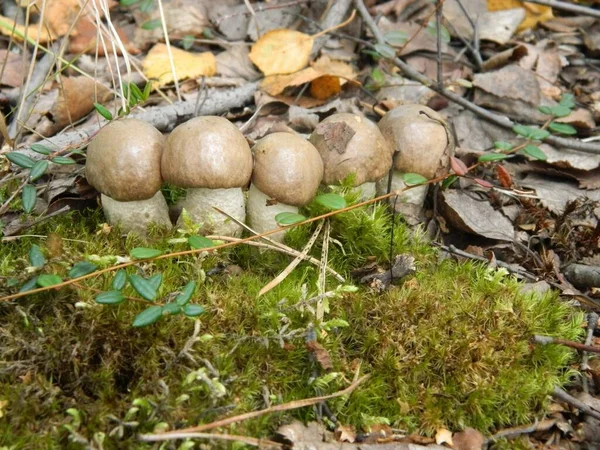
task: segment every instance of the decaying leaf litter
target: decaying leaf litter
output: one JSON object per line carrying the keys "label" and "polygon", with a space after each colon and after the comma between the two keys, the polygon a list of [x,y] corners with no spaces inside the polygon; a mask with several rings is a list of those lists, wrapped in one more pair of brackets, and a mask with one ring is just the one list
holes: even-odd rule
{"label": "decaying leaf litter", "polygon": [[[78,2],[54,0],[28,4],[3,4],[0,29],[4,37],[0,97],[4,119],[0,193],[2,229],[2,350],[0,402],[1,443],[9,448],[152,448],[143,442],[162,440],[166,448],[191,448],[197,441],[220,447],[231,441],[252,446],[378,448],[526,448],[544,443],[559,448],[595,448],[598,444],[598,368],[593,353],[574,354],[569,348],[583,341],[593,350],[597,320],[597,176],[600,148],[594,136],[598,114],[597,11],[591,6],[487,1],[443,1],[224,3],[169,1]],[[86,180],[86,147],[108,121],[142,120],[166,135],[195,116],[220,115],[236,125],[251,146],[273,133],[292,133],[309,140],[321,151],[343,154],[370,133],[337,116],[375,123],[391,109],[410,118],[384,132],[394,159],[389,181],[373,182],[377,202],[350,188],[370,177],[358,172],[371,162],[360,148],[347,180],[326,181],[315,200],[278,218],[289,229],[256,235],[252,227],[223,210],[228,223],[237,223],[242,235],[199,234],[200,223],[187,212],[183,188],[164,184],[161,191],[177,224],[172,231],[150,226],[147,236],[123,233],[98,211],[97,192]],[[424,173],[406,153],[425,141],[428,155],[440,144],[433,173]],[[262,183],[254,178],[243,189]]]}

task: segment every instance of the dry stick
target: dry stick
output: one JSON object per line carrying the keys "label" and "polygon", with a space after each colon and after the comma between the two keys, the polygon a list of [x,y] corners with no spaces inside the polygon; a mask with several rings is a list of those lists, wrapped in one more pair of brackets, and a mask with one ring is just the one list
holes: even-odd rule
{"label": "dry stick", "polygon": [[[591,345],[594,336],[594,332],[598,324],[599,315],[595,312],[590,312],[588,315],[588,333],[585,341],[585,345]],[[581,368],[581,372],[590,370],[590,367],[588,363],[589,357],[589,352],[584,351],[582,355]],[[584,392],[588,393],[589,389],[588,382],[588,378],[582,375],[583,387]]]}
{"label": "dry stick", "polygon": [[140,440],[147,441],[161,441],[171,439],[171,436],[181,433],[194,433],[212,429],[222,427],[275,412],[287,411],[317,404],[327,400],[340,397],[349,394],[357,388],[357,386],[370,376],[368,374],[358,378],[358,370],[355,375],[355,380],[345,389],[332,394],[294,401],[274,406],[258,411],[254,411],[220,420],[214,422],[193,427],[156,434],[145,434],[139,436]]}
{"label": "dry stick", "polygon": [[[180,123],[190,119],[194,116],[195,100],[191,101],[177,102],[173,104],[147,108],[144,112],[134,113],[129,116],[146,122],[152,125],[160,131],[169,131]],[[210,115],[219,114],[234,108],[242,106],[253,99],[257,84],[252,82],[239,88],[214,92],[209,95],[200,111],[201,114]],[[66,147],[74,148],[82,145],[92,138],[107,121],[103,120],[99,123],[51,138],[47,138],[39,142],[52,149],[62,149]],[[44,155],[31,151],[28,146],[15,151],[23,153],[35,160],[44,159]]]}
{"label": "dry stick", "polygon": [[[484,118],[489,121],[502,127],[511,129],[516,124],[507,117],[493,113],[475,104],[455,93],[439,88],[435,82],[419,72],[403,61],[400,58],[396,57],[392,59],[395,65],[401,69],[406,76],[420,83],[452,101]],[[586,153],[600,154],[600,145],[581,141],[554,136],[550,136],[544,140],[550,144]],[[368,12],[362,0],[355,0],[355,4],[367,25],[371,30],[379,43],[385,43],[385,39],[382,33]],[[369,44],[370,49],[376,49],[373,45]]]}
{"label": "dry stick", "polygon": [[554,344],[566,346],[575,349],[579,351],[585,351],[600,354],[600,347],[589,345],[583,344],[576,342],[548,336],[534,335],[532,341],[537,344],[545,345],[550,344]]}
{"label": "dry stick", "polygon": [[261,448],[276,448],[280,449],[283,448],[283,444],[274,441],[238,435],[211,433],[184,433],[174,433],[168,436],[168,439],[148,439],[143,436],[154,437],[161,437],[161,435],[144,435],[140,436],[140,440],[147,441],[173,440],[182,439],[191,439],[195,438],[202,439],[210,439],[230,441],[238,441],[243,443]]}
{"label": "dry stick", "polygon": [[471,17],[469,13],[462,2],[462,0],[456,0],[461,10],[473,29],[473,55],[476,60],[477,66],[478,68],[482,68],[483,62],[480,52],[479,40],[478,35],[478,28],[477,24]]}
{"label": "dry stick", "polygon": [[[350,8],[352,0],[337,0],[331,5],[320,22],[321,29],[328,29],[341,22]],[[322,36],[315,40],[311,54],[315,57],[327,41],[328,37],[326,36]]]}
{"label": "dry stick", "polygon": [[559,1],[551,0],[527,0],[531,3],[534,3],[552,7],[553,8],[579,14],[587,15],[593,17],[600,18],[600,11],[592,8],[576,5],[569,3]]}
{"label": "dry stick", "polygon": [[580,411],[593,417],[596,419],[600,420],[600,411],[593,408],[572,396],[559,387],[555,387],[552,395],[556,398],[580,410]]}

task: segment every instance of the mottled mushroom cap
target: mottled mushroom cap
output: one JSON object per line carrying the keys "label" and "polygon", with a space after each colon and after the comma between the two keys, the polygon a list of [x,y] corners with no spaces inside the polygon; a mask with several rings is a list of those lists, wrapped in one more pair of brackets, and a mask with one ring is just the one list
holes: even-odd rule
{"label": "mottled mushroom cap", "polygon": [[299,207],[308,204],[315,196],[323,177],[323,163],[317,149],[309,142],[295,134],[283,132],[275,132],[255,142],[253,149],[255,165],[252,177],[252,182],[260,191],[282,203]]}
{"label": "mottled mushroom cap", "polygon": [[224,118],[216,116],[202,116],[190,120],[176,127],[167,139],[165,150],[162,157],[162,175],[165,181],[180,187],[191,188],[224,189],[243,187],[249,182],[251,176],[253,163],[250,148],[243,135],[236,126]]}
{"label": "mottled mushroom cap", "polygon": [[428,107],[416,104],[407,104],[396,107],[385,114],[378,125],[383,135],[393,147],[394,151],[398,153],[395,158],[394,168],[404,173],[417,173],[429,179],[449,173],[450,157],[454,152],[454,140],[451,134],[446,131],[444,119],[440,114]]}
{"label": "mottled mushroom cap", "polygon": [[143,121],[135,119],[124,119],[112,122],[101,129],[88,146],[85,172],[88,183],[103,194],[117,201],[134,201],[150,199],[157,193],[162,184],[161,169],[161,156],[164,145],[164,137],[158,130],[151,125]]}
{"label": "mottled mushroom cap", "polygon": [[355,186],[381,179],[389,170],[392,163],[392,151],[377,126],[369,120],[358,115],[347,113],[339,113],[328,117],[319,124],[308,140],[316,147],[320,154],[324,165],[324,184],[337,184],[353,173],[355,174]]}

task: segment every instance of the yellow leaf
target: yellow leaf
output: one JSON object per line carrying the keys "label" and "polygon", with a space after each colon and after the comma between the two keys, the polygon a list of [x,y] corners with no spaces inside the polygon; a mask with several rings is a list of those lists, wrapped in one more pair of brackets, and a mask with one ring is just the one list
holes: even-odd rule
{"label": "yellow leaf", "polygon": [[[213,76],[216,72],[216,60],[214,56],[211,52],[200,53],[200,54],[188,52],[171,46],[171,52],[175,68],[176,75],[179,80],[190,78],[196,78],[202,76]],[[167,52],[166,44],[158,43],[148,53],[143,62],[143,72],[149,79],[158,80],[154,85],[161,87],[174,81],[169,56]]]}
{"label": "yellow leaf", "polygon": [[8,404],[9,402],[6,400],[0,400],[0,418],[4,417],[5,413],[4,407],[5,408]]}
{"label": "yellow leaf", "polygon": [[525,8],[526,16],[519,26],[517,31],[522,31],[528,29],[534,28],[538,23],[542,23],[552,18],[553,18],[552,7],[525,2],[518,0],[487,0],[487,6],[489,11],[497,11],[518,8]]}
{"label": "yellow leaf", "polygon": [[[0,33],[8,37],[13,36],[15,40],[23,41],[27,29],[22,25],[17,24],[11,19],[0,15]],[[27,38],[29,42],[36,42],[38,37],[38,24],[31,24],[27,30]],[[42,45],[53,39],[57,36],[49,34],[46,27],[42,27],[39,41]]]}
{"label": "yellow leaf", "polygon": [[252,47],[249,57],[254,64],[266,75],[283,74],[288,74],[296,72],[304,68],[308,64],[314,41],[314,37],[297,31],[286,29],[276,29],[268,32],[261,37]]}

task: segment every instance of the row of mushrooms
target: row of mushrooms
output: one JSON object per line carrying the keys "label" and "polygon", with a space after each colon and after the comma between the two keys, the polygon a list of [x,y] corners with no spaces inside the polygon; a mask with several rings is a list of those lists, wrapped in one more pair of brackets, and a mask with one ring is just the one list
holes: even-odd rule
{"label": "row of mushrooms", "polygon": [[[358,115],[346,113],[333,114],[321,122],[307,140],[298,135],[284,132],[276,132],[257,140],[252,149],[236,126],[224,118],[215,116],[200,116],[177,126],[167,138],[146,122],[131,118],[111,122],[96,135],[87,149],[86,179],[100,193],[105,216],[110,224],[119,224],[124,231],[133,231],[145,236],[149,223],[172,227],[169,210],[161,189],[163,182],[186,189],[186,195],[180,206],[185,209],[193,221],[202,225],[202,234],[237,236],[242,230],[239,224],[218,212],[216,207],[260,233],[278,227],[274,217],[281,212],[295,212],[312,201],[321,184],[335,185],[352,175],[356,187],[364,198],[387,192],[389,170],[394,166],[391,184],[393,191],[405,188],[402,173],[419,173],[428,179],[447,173],[454,143],[441,116],[430,108],[419,105],[402,105],[388,112],[378,124]],[[401,211],[422,206],[428,186],[422,186],[403,193],[395,208]],[[274,237],[280,241],[284,236],[280,233]]]}

